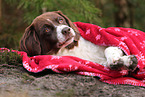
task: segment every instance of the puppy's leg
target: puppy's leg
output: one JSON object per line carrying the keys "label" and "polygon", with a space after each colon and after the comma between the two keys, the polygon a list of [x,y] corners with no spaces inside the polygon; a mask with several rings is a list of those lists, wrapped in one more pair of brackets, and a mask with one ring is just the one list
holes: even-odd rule
{"label": "puppy's leg", "polygon": [[105,54],[107,61],[107,67],[108,67],[114,70],[118,70],[122,68],[124,63],[122,59],[120,59],[123,55],[123,54],[122,50],[117,47],[107,47],[105,50]]}
{"label": "puppy's leg", "polygon": [[107,67],[108,67],[114,70],[121,70],[123,68],[129,69],[130,71],[134,71],[137,66],[137,58],[133,55],[125,56],[123,52],[120,48],[116,47],[109,47],[105,49],[105,55],[107,59]]}
{"label": "puppy's leg", "polygon": [[137,67],[138,62],[136,56],[135,55],[131,55],[127,56],[125,55],[120,58],[121,59],[124,61],[124,66],[128,68],[128,70],[132,71],[133,72]]}

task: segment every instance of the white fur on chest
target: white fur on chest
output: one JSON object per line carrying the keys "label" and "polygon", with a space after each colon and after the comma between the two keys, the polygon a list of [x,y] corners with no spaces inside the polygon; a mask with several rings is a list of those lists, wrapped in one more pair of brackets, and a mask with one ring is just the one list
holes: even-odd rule
{"label": "white fur on chest", "polygon": [[106,59],[104,53],[104,51],[106,47],[102,46],[98,46],[86,40],[81,37],[80,38],[80,39],[78,43],[78,46],[74,47],[74,48],[69,50],[64,48],[59,51],[57,55],[62,56],[66,55],[78,57],[83,59],[98,63],[104,65],[106,65]]}

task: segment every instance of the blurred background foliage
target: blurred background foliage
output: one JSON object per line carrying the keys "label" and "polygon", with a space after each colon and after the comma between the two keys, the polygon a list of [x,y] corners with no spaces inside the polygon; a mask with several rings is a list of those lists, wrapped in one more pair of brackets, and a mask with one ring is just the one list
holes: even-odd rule
{"label": "blurred background foliage", "polygon": [[66,15],[74,22],[78,21],[90,23],[98,25],[102,27],[119,26],[126,27],[130,27],[144,31],[145,31],[145,15],[144,11],[145,7],[145,0],[0,0],[0,47],[4,47],[16,49],[19,49],[19,41],[26,27],[32,22],[35,17],[45,12],[50,11],[55,11],[60,10]]}

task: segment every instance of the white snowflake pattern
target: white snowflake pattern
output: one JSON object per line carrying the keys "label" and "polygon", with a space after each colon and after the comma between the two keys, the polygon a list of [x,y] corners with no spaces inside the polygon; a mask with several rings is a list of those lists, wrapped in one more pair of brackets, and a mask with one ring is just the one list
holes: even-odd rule
{"label": "white snowflake pattern", "polygon": [[97,76],[101,78],[103,76],[101,74],[88,72],[78,72],[78,74],[91,76]]}
{"label": "white snowflake pattern", "polygon": [[136,55],[138,59],[138,61],[142,61],[142,65],[143,63],[145,66],[145,57],[143,53],[141,52],[139,52],[141,53]]}
{"label": "white snowflake pattern", "polygon": [[123,70],[119,72],[123,75],[127,75],[128,73],[128,71],[127,70]]}
{"label": "white snowflake pattern", "polygon": [[140,42],[141,48],[145,48],[145,41],[141,41],[143,42]]}
{"label": "white snowflake pattern", "polygon": [[85,64],[89,64],[91,62],[87,61],[86,60]]}
{"label": "white snowflake pattern", "polygon": [[95,76],[95,74],[90,72],[80,72],[81,74],[91,76]]}
{"label": "white snowflake pattern", "polygon": [[90,34],[90,30],[89,28],[86,32],[86,35]]}
{"label": "white snowflake pattern", "polygon": [[58,68],[58,65],[50,65],[45,68],[49,69],[54,69]]}
{"label": "white snowflake pattern", "polygon": [[90,76],[95,76],[95,74],[90,72],[87,72],[87,75]]}
{"label": "white snowflake pattern", "polygon": [[143,41],[144,46],[145,45],[145,41]]}
{"label": "white snowflake pattern", "polygon": [[74,71],[78,69],[78,66],[73,67],[75,66],[71,65],[69,65],[69,67],[70,68],[66,69],[69,73],[69,71]]}
{"label": "white snowflake pattern", "polygon": [[63,70],[67,72],[68,71],[65,67]]}
{"label": "white snowflake pattern", "polygon": [[123,42],[120,42],[119,44],[119,48],[121,46],[123,46],[128,49],[127,45]]}
{"label": "white snowflake pattern", "polygon": [[103,28],[100,28],[99,31],[103,30]]}
{"label": "white snowflake pattern", "polygon": [[28,71],[32,71],[32,69],[29,65],[28,62],[24,61],[23,64],[23,65]]}
{"label": "white snowflake pattern", "polygon": [[67,68],[62,69],[67,72],[73,71],[77,69],[76,67],[74,68],[73,69],[73,65],[69,65],[69,67]]}
{"label": "white snowflake pattern", "polygon": [[144,59],[145,61],[145,57],[142,52],[141,55],[139,57],[140,59]]}
{"label": "white snowflake pattern", "polygon": [[137,83],[135,80],[126,79],[125,81],[128,82],[135,83],[133,84]]}
{"label": "white snowflake pattern", "polygon": [[120,39],[123,41],[128,38],[125,36]]}
{"label": "white snowflake pattern", "polygon": [[96,40],[98,40],[102,37],[101,36],[100,34],[96,36]]}
{"label": "white snowflake pattern", "polygon": [[[142,82],[145,83],[145,79],[143,79]],[[144,71],[144,73],[145,73],[145,72]]]}
{"label": "white snowflake pattern", "polygon": [[51,60],[55,59],[59,59],[63,57],[59,56],[52,56]]}
{"label": "white snowflake pattern", "polygon": [[118,28],[113,29],[118,32],[120,31],[122,31]]}
{"label": "white snowflake pattern", "polygon": [[76,67],[73,69],[78,70],[78,66],[74,66]]}
{"label": "white snowflake pattern", "polygon": [[37,71],[38,69],[39,68],[34,68],[34,71]]}
{"label": "white snowflake pattern", "polygon": [[72,65],[69,65],[70,72],[72,69]]}
{"label": "white snowflake pattern", "polygon": [[130,33],[132,35],[139,36],[140,35],[137,31],[129,30],[128,29],[128,33]]}
{"label": "white snowflake pattern", "polygon": [[29,64],[25,61],[24,60],[23,65],[25,68],[29,67]]}

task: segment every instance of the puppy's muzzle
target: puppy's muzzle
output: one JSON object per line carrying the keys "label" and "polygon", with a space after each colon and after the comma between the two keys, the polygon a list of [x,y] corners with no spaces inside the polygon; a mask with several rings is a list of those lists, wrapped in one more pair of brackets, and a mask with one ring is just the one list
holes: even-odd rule
{"label": "puppy's muzzle", "polygon": [[74,41],[75,34],[74,30],[70,27],[66,25],[60,25],[59,27],[58,25],[56,29],[57,35],[58,40],[57,47],[60,48],[64,47],[68,45]]}
{"label": "puppy's muzzle", "polygon": [[68,35],[72,32],[69,30],[72,30],[68,27],[66,27],[62,29],[62,34],[64,35]]}

